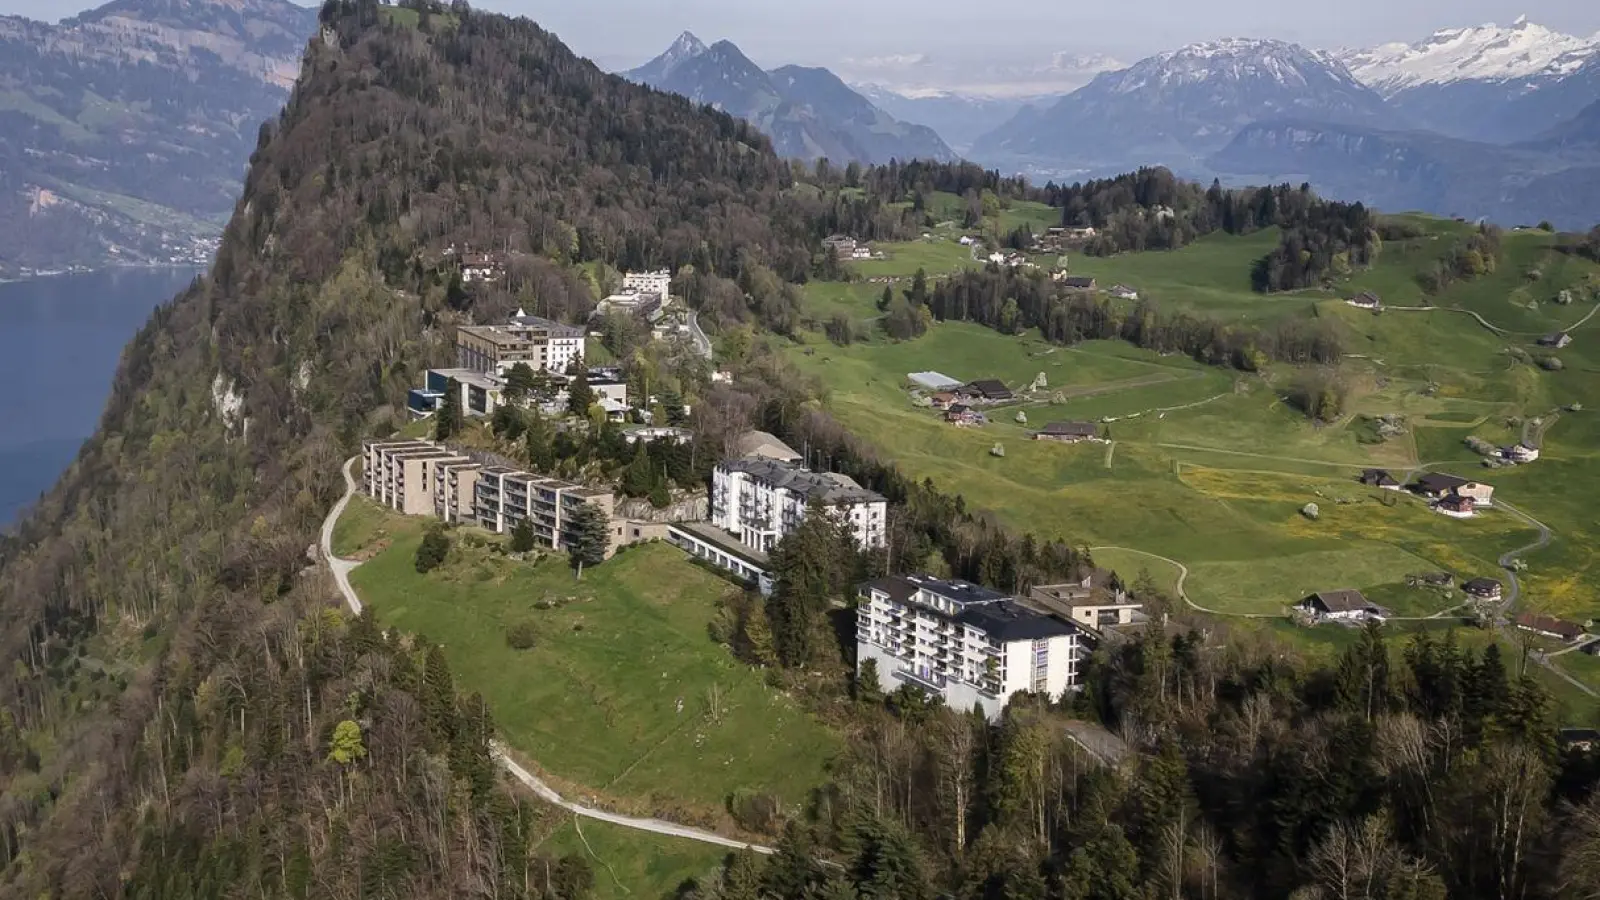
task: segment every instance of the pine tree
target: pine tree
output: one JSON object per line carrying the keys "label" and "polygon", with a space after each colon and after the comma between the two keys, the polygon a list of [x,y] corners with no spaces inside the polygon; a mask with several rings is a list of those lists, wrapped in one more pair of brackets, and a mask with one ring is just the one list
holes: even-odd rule
{"label": "pine tree", "polygon": [[589,384],[587,371],[581,364],[575,363],[573,367],[569,372],[571,379],[568,388],[568,411],[572,416],[583,417],[588,415],[589,408],[595,403],[595,395]]}
{"label": "pine tree", "polygon": [[511,533],[509,544],[510,552],[522,554],[533,551],[536,546],[536,539],[532,525],[531,518],[524,517],[516,524]]}
{"label": "pine tree", "polygon": [[649,495],[657,479],[644,441],[640,441],[635,444],[634,456],[624,473],[622,484],[623,493],[628,497],[641,498]]}
{"label": "pine tree", "polygon": [[453,738],[455,731],[455,698],[453,678],[441,647],[432,644],[426,654],[421,685],[423,710],[431,732],[441,746],[447,746]]}
{"label": "pine tree", "polygon": [[517,362],[507,373],[504,393],[507,399],[518,403],[528,400],[533,396],[537,382],[534,370],[526,362]]}
{"label": "pine tree", "polygon": [[441,526],[436,525],[429,528],[419,545],[415,555],[415,569],[420,574],[427,574],[442,565],[447,558],[451,542]]}
{"label": "pine tree", "polygon": [[584,567],[597,565],[605,560],[610,542],[610,524],[604,513],[592,503],[583,503],[572,515],[570,521],[571,530],[567,538],[570,562],[580,581]]}
{"label": "pine tree", "polygon": [[452,378],[447,381],[444,397],[435,415],[435,440],[443,441],[455,436],[461,430],[464,420],[464,416],[461,404],[461,386],[456,379]]}
{"label": "pine tree", "polygon": [[797,528],[782,540],[772,554],[772,567],[778,585],[766,605],[778,659],[784,667],[794,668],[807,664],[820,646],[818,635],[823,629],[822,619],[835,596],[840,592],[847,570],[846,566],[855,556],[853,543],[833,516],[821,504],[812,504]]}
{"label": "pine tree", "polygon": [[531,412],[528,417],[524,437],[527,458],[530,465],[536,472],[547,473],[554,468],[556,457],[549,423],[538,412]]}

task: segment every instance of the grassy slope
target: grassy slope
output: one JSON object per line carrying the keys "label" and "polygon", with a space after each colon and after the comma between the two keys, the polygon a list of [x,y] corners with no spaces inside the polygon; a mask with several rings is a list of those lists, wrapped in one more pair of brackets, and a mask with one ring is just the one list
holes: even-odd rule
{"label": "grassy slope", "polygon": [[[1355,387],[1352,417],[1316,428],[1277,398],[1294,373],[1284,368],[1231,385],[1232,376],[1214,370],[1150,386],[1117,385],[1128,374],[1095,361],[1081,369],[1061,364],[1077,356],[1106,354],[1107,344],[1055,359],[1035,337],[1009,338],[970,326],[946,324],[916,342],[798,349],[794,359],[829,385],[829,404],[847,425],[884,445],[914,476],[927,476],[1024,528],[1169,555],[1191,566],[1189,590],[1199,600],[1239,611],[1269,611],[1303,587],[1363,586],[1391,596],[1403,575],[1427,567],[1490,575],[1499,553],[1534,537],[1530,527],[1502,513],[1463,523],[1430,514],[1413,501],[1385,508],[1348,479],[1369,464],[1405,471],[1422,464],[1491,480],[1506,500],[1543,519],[1558,532],[1553,547],[1530,557],[1529,604],[1581,618],[1600,614],[1594,546],[1599,530],[1586,498],[1600,495],[1594,461],[1600,430],[1595,413],[1567,414],[1546,435],[1546,458],[1536,465],[1486,474],[1462,441],[1468,434],[1508,443],[1521,433],[1512,420],[1576,401],[1600,410],[1600,316],[1577,331],[1577,344],[1561,353],[1567,370],[1552,374],[1513,359],[1509,350],[1530,347],[1532,336],[1572,325],[1591,307],[1553,305],[1556,292],[1598,278],[1594,265],[1553,252],[1548,234],[1509,233],[1498,272],[1427,298],[1415,278],[1466,229],[1458,223],[1419,219],[1437,235],[1386,247],[1382,261],[1338,291],[1378,290],[1391,305],[1432,305],[1476,311],[1514,335],[1497,335],[1460,312],[1361,312],[1321,292],[1265,297],[1248,290],[1249,263],[1273,244],[1276,235],[1211,236],[1180,252],[1072,259],[1072,270],[1132,285],[1161,302],[1221,316],[1260,319],[1302,314],[1327,318],[1348,335],[1354,357],[1343,368]],[[1052,387],[1103,384],[1111,390],[1048,410],[1028,410],[1032,424],[1052,418],[1109,418],[1225,395],[1193,409],[1123,418],[1108,426],[1117,443],[1108,469],[1106,447],[1034,446],[1006,414],[981,431],[957,431],[909,404],[902,388],[904,373],[929,367],[961,379],[996,376],[1015,381],[1045,370]],[[1382,444],[1361,443],[1362,415],[1407,415],[1411,433]],[[1123,348],[1118,354],[1147,365],[1184,364]],[[1323,507],[1322,519],[1311,524],[1296,511],[1311,500]],[[1406,597],[1407,611],[1428,614],[1431,600]],[[1126,565],[1152,566],[1148,557],[1110,555]],[[1151,574],[1170,583],[1176,572],[1156,562]],[[1008,449],[1004,460],[988,455],[997,440]]]}
{"label": "grassy slope", "polygon": [[588,860],[595,874],[592,900],[623,900],[628,897],[649,900],[669,896],[687,879],[702,880],[716,872],[729,850],[711,845],[641,832],[592,820],[582,820],[569,816],[537,849],[558,856],[574,853]]}
{"label": "grassy slope", "polygon": [[[686,561],[680,551],[660,543],[631,549],[575,582],[563,560],[553,559],[535,566],[466,546],[474,532],[460,531],[447,566],[423,578],[412,565],[424,522],[389,515],[365,501],[356,501],[336,532],[336,549],[343,554],[365,546],[378,550],[351,580],[384,623],[443,644],[460,688],[484,694],[508,742],[558,778],[648,812],[683,804],[712,815],[735,789],[770,791],[795,804],[823,780],[823,767],[839,746],[836,737],[707,637],[716,601],[731,589],[727,583]],[[506,627],[533,621],[540,637],[534,650],[516,651],[506,645]]]}

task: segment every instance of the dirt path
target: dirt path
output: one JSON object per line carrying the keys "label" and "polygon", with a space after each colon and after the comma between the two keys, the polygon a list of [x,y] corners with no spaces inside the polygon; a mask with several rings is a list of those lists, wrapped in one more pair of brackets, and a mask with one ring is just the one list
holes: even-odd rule
{"label": "dirt path", "polygon": [[[773,854],[772,848],[739,840],[704,830],[653,818],[630,817],[587,806],[565,799],[545,782],[509,756],[504,745],[497,741],[491,743],[491,751],[499,764],[508,774],[547,802],[579,816],[605,822],[625,828],[765,854]],[[352,469],[359,457],[351,457],[341,468],[347,489],[323,523],[321,531],[321,550],[330,567],[346,605],[354,615],[360,615],[364,606],[349,581],[349,573],[361,563],[355,561],[340,559],[332,553],[332,535],[338,520],[357,491]]]}
{"label": "dirt path", "polygon": [[1176,560],[1147,551],[1127,547],[1113,546],[1089,547],[1091,554],[1097,551],[1107,550],[1135,554],[1170,564],[1178,570],[1179,576],[1175,585],[1175,592],[1180,600],[1193,609],[1202,613],[1223,617],[1254,619],[1276,618],[1278,614],[1254,614],[1225,612],[1204,607],[1193,601],[1184,590],[1189,571],[1186,565]]}

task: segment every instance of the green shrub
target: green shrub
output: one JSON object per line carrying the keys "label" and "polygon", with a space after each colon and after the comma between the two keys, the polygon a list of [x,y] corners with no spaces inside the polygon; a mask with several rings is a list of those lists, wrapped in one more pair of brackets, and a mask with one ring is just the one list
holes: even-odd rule
{"label": "green shrub", "polygon": [[421,574],[427,574],[442,565],[447,557],[450,547],[450,540],[441,526],[433,526],[427,531],[417,549],[415,561],[416,571]]}
{"label": "green shrub", "polygon": [[507,629],[506,636],[507,643],[512,649],[521,650],[529,650],[535,646],[537,639],[537,627],[532,621],[525,621],[514,624]]}

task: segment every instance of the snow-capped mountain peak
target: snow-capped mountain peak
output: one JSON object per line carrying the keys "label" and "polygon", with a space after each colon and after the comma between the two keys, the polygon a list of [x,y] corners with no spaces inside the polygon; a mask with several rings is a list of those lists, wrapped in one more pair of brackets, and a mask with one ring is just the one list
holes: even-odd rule
{"label": "snow-capped mountain peak", "polygon": [[1192,44],[1148,58],[1123,71],[1101,78],[1111,80],[1114,92],[1125,94],[1148,89],[1154,85],[1173,87],[1209,83],[1218,85],[1232,83],[1275,83],[1287,87],[1303,87],[1315,83],[1340,83],[1359,90],[1360,86],[1342,63],[1331,54],[1278,40],[1246,38],[1228,38]]}
{"label": "snow-capped mountain peak", "polygon": [[1600,51],[1600,34],[1586,38],[1565,34],[1531,22],[1523,15],[1506,27],[1490,23],[1473,27],[1441,29],[1423,41],[1414,43],[1394,42],[1363,50],[1343,51],[1337,55],[1359,80],[1388,95],[1419,85],[1474,81],[1499,82],[1538,77],[1560,77],[1576,70]]}

